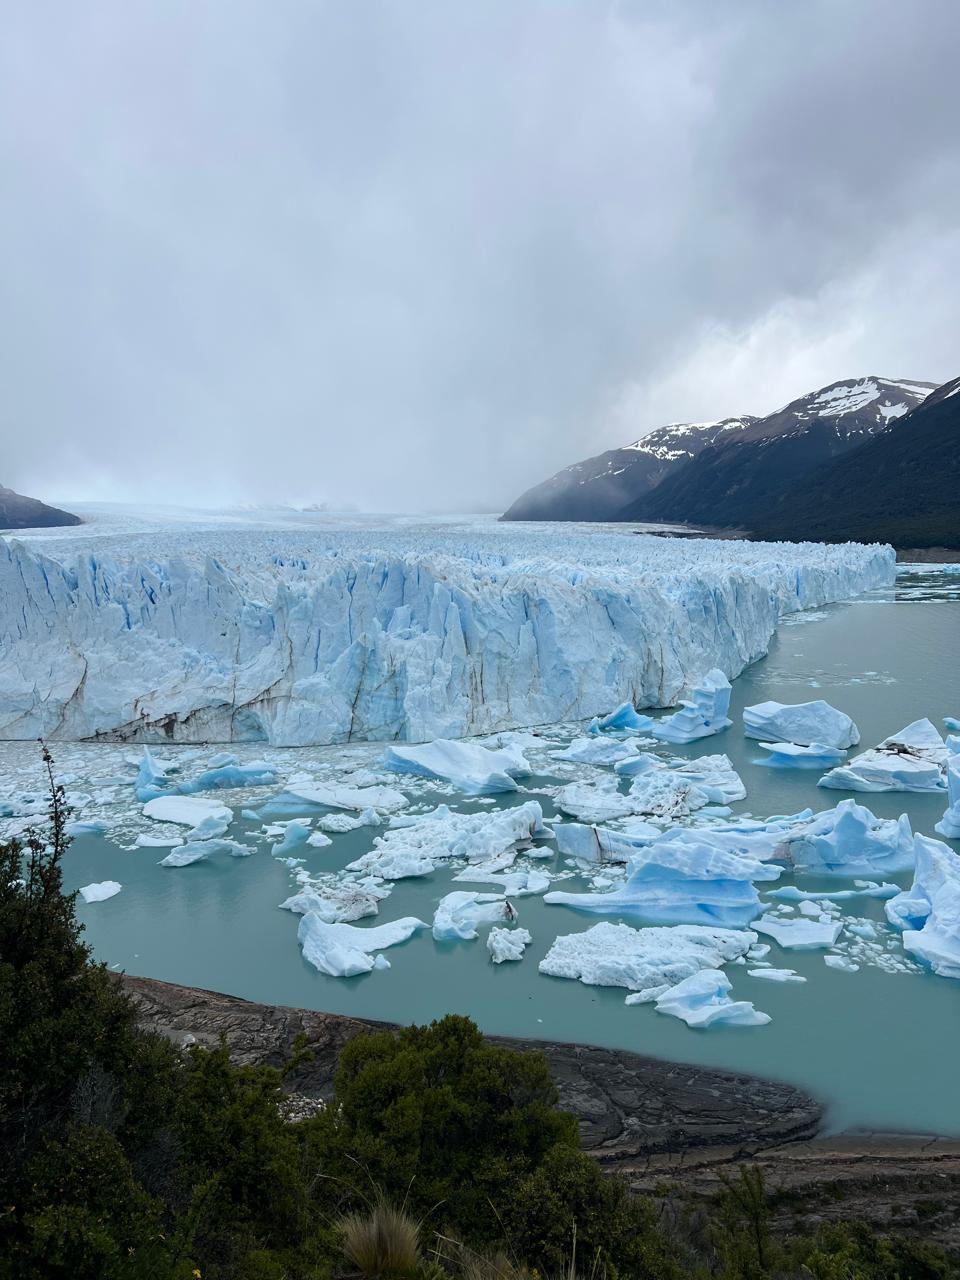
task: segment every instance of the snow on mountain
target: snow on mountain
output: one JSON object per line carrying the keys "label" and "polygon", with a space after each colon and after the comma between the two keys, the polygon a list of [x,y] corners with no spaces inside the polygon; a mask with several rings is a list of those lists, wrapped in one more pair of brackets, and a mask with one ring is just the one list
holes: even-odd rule
{"label": "snow on mountain", "polygon": [[565,468],[546,481],[523,494],[503,516],[503,520],[557,520],[602,521],[610,519],[625,503],[649,492],[677,467],[688,461],[719,440],[740,432],[758,420],[747,416],[707,422],[669,424],[621,448],[608,451]]}
{"label": "snow on mountain", "polygon": [[870,377],[840,381],[805,395],[764,418],[752,420],[739,432],[715,439],[709,447],[667,475],[657,487],[626,504],[610,518],[622,520],[673,521],[755,531],[759,519],[778,509],[787,490],[796,486],[806,474],[863,445],[866,440],[889,431],[928,396],[934,384]]}
{"label": "snow on mountain", "polygon": [[705,671],[715,667],[732,677],[765,652],[781,613],[811,607],[893,581],[893,556],[889,548],[666,540],[607,530],[449,522],[303,520],[300,526],[272,527],[233,515],[224,521],[193,516],[126,527],[93,521],[63,535],[0,539],[0,738],[264,741],[277,745],[448,738],[602,714],[630,699],[642,706],[668,706]]}

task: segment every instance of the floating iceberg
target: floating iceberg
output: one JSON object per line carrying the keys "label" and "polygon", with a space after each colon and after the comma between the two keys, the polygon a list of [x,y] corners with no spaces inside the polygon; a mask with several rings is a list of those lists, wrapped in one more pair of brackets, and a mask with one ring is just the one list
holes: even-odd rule
{"label": "floating iceberg", "polygon": [[554,891],[544,897],[546,904],[568,906],[580,910],[604,914],[630,914],[652,922],[711,925],[736,928],[746,925],[761,912],[760,900],[753,882],[777,880],[782,868],[716,848],[709,840],[709,833],[691,830],[678,833],[679,839],[669,835],[635,852],[629,861],[627,881],[618,888],[606,893],[583,894]]}
{"label": "floating iceberg", "polygon": [[602,717],[595,718],[589,726],[591,734],[607,731],[645,732],[652,728],[654,721],[650,716],[638,713],[631,700],[623,703],[612,712]]}
{"label": "floating iceberg", "polygon": [[459,738],[564,719],[588,720],[628,700],[640,705],[671,705],[700,672],[715,666],[731,677],[764,653],[782,615],[892,583],[895,560],[891,548],[665,540],[625,532],[527,529],[521,526],[260,529],[235,522],[221,527],[176,526],[113,540],[94,525],[75,537],[31,541],[30,535],[0,540],[0,633],[5,671],[0,693],[0,738],[76,740],[111,736],[144,741],[259,741],[276,745]]}
{"label": "floating iceberg", "polygon": [[236,762],[236,758],[229,758],[227,762],[205,770],[196,777],[177,784],[177,792],[187,795],[210,790],[272,785],[278,781],[278,775],[275,769],[265,761],[253,761],[242,765]]}
{"label": "floating iceberg", "polygon": [[85,903],[92,903],[106,900],[121,892],[122,886],[119,882],[108,880],[103,882],[89,884],[80,888],[78,892]]}
{"label": "floating iceberg", "polygon": [[72,838],[88,835],[103,835],[111,828],[109,822],[103,819],[78,819],[67,823],[65,829],[67,835]]}
{"label": "floating iceberg", "polygon": [[160,866],[178,868],[208,859],[218,853],[226,853],[234,857],[246,857],[253,854],[254,849],[249,846],[230,840],[211,838],[209,839],[189,841],[176,847],[159,862]]}
{"label": "floating iceberg", "polygon": [[178,796],[163,796],[152,799],[142,806],[144,816],[160,821],[185,825],[195,828],[208,819],[213,823],[231,823],[233,818],[232,810],[218,801],[201,798]]}
{"label": "floating iceberg", "polygon": [[860,742],[859,730],[849,715],[838,710],[822,699],[809,702],[797,704],[784,704],[774,701],[769,701],[744,708],[743,717],[746,736],[770,742],[783,742],[803,745],[820,744],[842,751]]}
{"label": "floating iceberg", "polygon": [[726,755],[713,755],[691,761],[679,760],[666,763],[651,757],[635,757],[642,762],[642,770],[634,775],[629,791],[624,793],[619,790],[620,776],[605,775],[594,781],[579,781],[562,788],[557,796],[557,808],[585,822],[600,823],[635,816],[676,819],[686,817],[711,803],[726,804],[747,794],[742,782]]}
{"label": "floating iceberg", "polygon": [[516,791],[516,777],[530,775],[530,767],[521,750],[513,746],[491,749],[479,744],[441,739],[425,745],[387,747],[384,759],[386,767],[400,773],[408,773],[452,782],[459,790],[476,795]]}
{"label": "floating iceberg", "polygon": [[275,858],[291,854],[308,842],[311,836],[310,827],[305,823],[294,820],[286,823],[282,840],[272,846],[271,852]]}
{"label": "floating iceberg", "polygon": [[818,783],[820,787],[868,792],[903,791],[928,792],[945,788],[945,770],[948,752],[942,737],[934,725],[927,719],[920,719],[847,763],[827,773]]}
{"label": "floating iceberg", "polygon": [[732,983],[722,971],[715,969],[703,969],[669,989],[655,1000],[656,1011],[682,1019],[689,1027],[704,1028],[716,1025],[756,1026],[770,1023],[770,1016],[757,1010],[751,1002],[730,1000],[729,993]]}
{"label": "floating iceberg", "polygon": [[492,962],[498,964],[508,961],[518,961],[522,959],[525,949],[532,941],[532,936],[527,929],[508,929],[500,927],[490,929],[487,940],[487,948],[490,953]]}
{"label": "floating iceberg", "polygon": [[793,918],[774,917],[766,915],[753,922],[752,927],[758,931],[772,937],[782,948],[796,950],[812,950],[830,947],[835,944],[843,929],[842,923],[825,916],[816,921],[807,917]]}
{"label": "floating iceberg", "polygon": [[422,921],[413,917],[404,917],[384,925],[363,928],[341,923],[326,923],[316,914],[308,913],[302,917],[298,929],[298,939],[305,959],[320,972],[335,977],[350,977],[389,966],[382,956],[373,954],[385,948],[404,942],[416,932],[428,926]]}
{"label": "floating iceberg", "polygon": [[614,765],[619,762],[638,758],[638,750],[636,744],[628,739],[624,740],[606,739],[594,736],[575,738],[564,750],[551,753],[553,759],[600,765]]}
{"label": "floating iceberg", "polygon": [[281,908],[302,915],[312,913],[326,923],[349,922],[378,914],[380,902],[389,895],[389,891],[372,883],[350,881],[323,888],[306,881],[298,892],[279,904]]}
{"label": "floating iceberg", "polygon": [[940,841],[917,835],[915,839],[915,874],[911,887],[886,903],[886,913],[890,923],[903,931],[903,948],[941,976],[960,979],[960,857]]}
{"label": "floating iceberg", "polygon": [[428,814],[393,819],[389,831],[375,839],[373,850],[347,865],[347,870],[362,871],[388,880],[428,874],[442,861],[458,858],[482,864],[485,870],[500,871],[512,865],[518,851],[544,832],[541,805],[533,800],[522,805],[487,813],[456,813],[443,804]]}
{"label": "floating iceberg", "polygon": [[949,839],[960,840],[960,754],[951,753],[946,760],[946,775],[948,794],[948,805],[941,820],[933,828],[941,835]]}
{"label": "floating iceberg", "polygon": [[557,937],[539,965],[539,971],[550,976],[579,980],[588,985],[624,987],[637,994],[627,999],[629,1003],[650,1002],[666,990],[703,969],[714,969],[743,955],[757,942],[757,935],[749,931],[693,926],[657,927],[636,929],[626,925],[603,922],[583,932]]}
{"label": "floating iceberg", "polygon": [[786,836],[781,851],[793,864],[797,870],[824,875],[863,877],[879,874],[895,874],[912,868],[914,864],[914,841],[908,816],[903,813],[898,820],[881,819],[852,799],[841,801],[834,809],[817,814],[798,834]]}
{"label": "floating iceberg", "polygon": [[804,983],[808,979],[791,969],[771,968],[762,969],[747,969],[747,976],[783,983]]}
{"label": "floating iceberg", "polygon": [[434,938],[439,941],[452,940],[470,940],[476,938],[478,925],[516,921],[517,914],[511,903],[502,895],[463,891],[453,891],[442,898],[435,912],[432,929]]}
{"label": "floating iceberg", "polygon": [[821,743],[812,743],[808,745],[800,745],[789,742],[762,742],[758,745],[771,753],[768,759],[756,762],[768,767],[787,769],[824,769],[844,762],[845,750],[831,747]]}
{"label": "floating iceberg", "polygon": [[500,885],[504,894],[509,898],[539,894],[549,888],[551,877],[547,874],[532,870],[511,870],[500,874],[469,866],[451,878],[456,882],[479,883],[491,883]]}
{"label": "floating iceberg", "polygon": [[[312,786],[288,783],[283,793],[278,797],[276,811],[280,810],[287,798],[302,802],[307,806],[346,810],[361,813],[370,810],[380,813],[392,813],[407,807],[409,800],[396,789],[384,786],[367,786],[357,787],[344,784],[318,785]],[[263,813],[270,813],[275,802],[271,801],[264,808]]]}
{"label": "floating iceberg", "polygon": [[721,670],[713,669],[692,689],[690,699],[681,702],[681,710],[655,723],[651,729],[652,735],[659,740],[677,744],[687,743],[716,734],[729,727],[732,723],[728,717],[731,688],[730,682]]}
{"label": "floating iceberg", "polygon": [[637,850],[660,838],[663,833],[659,828],[650,824],[641,824],[641,830],[617,831],[598,826],[575,823],[562,823],[555,826],[554,832],[560,853],[586,862],[625,864]]}

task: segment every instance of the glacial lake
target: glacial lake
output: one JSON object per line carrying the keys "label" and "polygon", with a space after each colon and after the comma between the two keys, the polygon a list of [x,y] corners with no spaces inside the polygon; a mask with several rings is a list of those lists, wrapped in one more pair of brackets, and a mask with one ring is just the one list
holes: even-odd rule
{"label": "glacial lake", "polygon": [[[298,917],[276,906],[294,890],[290,872],[262,841],[253,857],[217,859],[172,871],[156,865],[165,849],[121,848],[107,837],[78,837],[67,858],[67,888],[113,878],[124,887],[112,900],[77,907],[97,957],[128,972],[218,990],[257,1000],[401,1022],[425,1021],[451,1011],[467,1014],[492,1033],[593,1043],[789,1080],[827,1102],[831,1129],[866,1128],[960,1134],[960,984],[915,970],[893,973],[865,963],[857,973],[827,968],[821,952],[783,952],[773,943],[769,960],[804,974],[806,984],[764,982],[729,964],[734,998],[749,999],[773,1018],[768,1026],[695,1031],[647,1006],[624,1006],[625,991],[543,976],[536,968],[555,936],[591,928],[599,919],[529,896],[516,899],[520,923],[535,939],[519,964],[491,965],[483,940],[438,944],[427,931],[386,952],[392,968],[347,980],[322,977],[302,959],[297,942]],[[861,750],[924,715],[940,726],[943,715],[960,715],[960,567],[901,568],[897,588],[787,619],[764,658],[734,682],[730,731],[675,752],[692,757],[724,751],[742,775],[748,795],[732,809],[758,817],[831,808],[848,793],[817,789],[818,771],[777,771],[755,764],[764,753],[741,733],[741,707],[771,698],[790,703],[822,697],[851,714],[861,729]],[[413,914],[430,922],[438,898],[453,888],[486,887],[451,883],[449,870],[398,882],[374,924]],[[882,818],[908,812],[914,829],[930,835],[945,806],[945,796],[898,793],[857,797]],[[335,870],[371,848],[373,829],[335,835],[330,848],[302,850],[308,870]],[[0,762],[38,782],[28,744],[2,744]],[[73,771],[106,747],[53,744],[59,767]],[[883,923],[883,902],[860,897],[842,905],[850,914]],[[272,758],[328,759],[336,748],[266,752]],[[218,793],[238,814],[230,835],[260,830],[261,823],[239,819],[240,803],[231,793]],[[434,798],[466,811],[484,807],[451,792]],[[849,888],[848,881],[797,879],[803,888]],[[568,877],[558,888],[576,889],[587,882]],[[362,763],[376,762],[377,752],[365,746]],[[566,869],[558,857],[536,867]],[[505,805],[529,798],[522,795],[497,799]],[[555,812],[549,798],[542,798],[545,815]],[[525,784],[538,799],[536,777]],[[260,790],[260,802],[278,788]]]}

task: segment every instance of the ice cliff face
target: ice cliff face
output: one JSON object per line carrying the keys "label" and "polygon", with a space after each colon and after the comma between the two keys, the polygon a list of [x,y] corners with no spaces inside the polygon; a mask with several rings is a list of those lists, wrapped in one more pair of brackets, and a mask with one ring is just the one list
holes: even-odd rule
{"label": "ice cliff face", "polygon": [[533,531],[449,525],[394,526],[375,529],[174,528],[122,539],[84,527],[72,538],[0,541],[0,738],[124,738],[142,741],[256,741],[292,745],[368,740],[454,738],[524,725],[603,714],[629,698],[641,706],[670,706],[697,676],[716,666],[731,677],[764,653],[781,613],[837,600],[893,581],[893,552],[879,547],[676,541],[542,525]]}

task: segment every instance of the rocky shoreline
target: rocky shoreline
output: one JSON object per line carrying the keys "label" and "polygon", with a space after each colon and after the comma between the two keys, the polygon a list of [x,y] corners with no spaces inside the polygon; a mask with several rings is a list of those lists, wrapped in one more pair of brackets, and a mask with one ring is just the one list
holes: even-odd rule
{"label": "rocky shoreline", "polygon": [[[730,1165],[753,1162],[763,1170],[768,1186],[776,1192],[776,1211],[782,1226],[859,1217],[882,1229],[917,1230],[947,1246],[960,1249],[960,1141],[928,1135],[863,1133],[823,1136],[823,1105],[799,1089],[785,1083],[586,1045],[489,1037],[493,1041],[521,1051],[538,1049],[548,1057],[559,1090],[561,1105],[578,1118],[582,1146],[608,1170],[620,1172],[639,1191],[674,1185],[686,1193],[711,1194]],[[284,1065],[297,1035],[303,1034],[313,1055],[288,1077],[293,1113],[304,1114],[328,1097],[341,1048],[355,1035],[393,1025],[304,1009],[260,1004],[220,993],[127,975],[121,980],[138,1007],[140,1025],[177,1043],[213,1045],[223,1036],[235,1063]]]}

